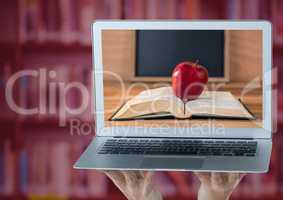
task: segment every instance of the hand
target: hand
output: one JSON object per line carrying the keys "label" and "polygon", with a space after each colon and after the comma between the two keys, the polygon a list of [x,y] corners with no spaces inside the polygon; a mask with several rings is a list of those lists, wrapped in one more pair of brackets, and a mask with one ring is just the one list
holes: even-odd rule
{"label": "hand", "polygon": [[198,200],[204,200],[202,199],[209,200],[225,200],[229,199],[230,196],[243,177],[244,175],[245,174],[235,173],[222,173],[214,172],[210,173],[206,172],[202,173],[199,172],[195,173],[199,179],[201,183],[201,185],[198,194]]}
{"label": "hand", "polygon": [[105,171],[105,173],[114,183],[126,197],[130,200],[162,200],[162,196],[161,196],[160,192],[155,189],[152,182],[153,172],[133,171]]}

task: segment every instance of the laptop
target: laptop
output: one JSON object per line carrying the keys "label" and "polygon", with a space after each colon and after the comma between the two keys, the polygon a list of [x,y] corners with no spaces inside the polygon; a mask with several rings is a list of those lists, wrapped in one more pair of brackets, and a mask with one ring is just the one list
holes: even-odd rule
{"label": "laptop", "polygon": [[[272,86],[271,23],[264,21],[96,21],[92,26],[94,86],[95,100],[95,136],[91,142],[75,164],[75,169],[129,170],[190,171],[206,171],[260,173],[268,171],[272,146],[272,117]],[[177,98],[172,96],[170,76],[175,65],[183,61],[196,61],[208,69],[209,81],[199,100],[189,102],[192,116],[181,120],[168,111],[168,106],[154,107],[156,98]],[[146,107],[150,104],[145,103],[148,96],[153,107]],[[208,108],[203,110],[195,108]]]}

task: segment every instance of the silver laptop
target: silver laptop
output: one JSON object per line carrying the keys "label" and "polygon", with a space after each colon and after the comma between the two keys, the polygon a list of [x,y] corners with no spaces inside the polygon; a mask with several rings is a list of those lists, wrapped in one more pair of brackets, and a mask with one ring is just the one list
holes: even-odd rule
{"label": "silver laptop", "polygon": [[[272,97],[271,24],[263,21],[112,21],[97,21],[92,25],[95,105],[95,137],[73,167],[79,169],[126,170],[157,170],[176,171],[180,170],[195,171],[248,172],[260,173],[268,171],[272,146],[272,117]],[[155,105],[156,100],[163,103],[167,97],[172,102],[178,101],[172,92],[170,77],[175,65],[181,62],[197,60],[208,69],[209,81],[203,92],[198,99],[186,103],[185,109],[192,113],[190,117],[179,119],[170,108],[170,104]]]}

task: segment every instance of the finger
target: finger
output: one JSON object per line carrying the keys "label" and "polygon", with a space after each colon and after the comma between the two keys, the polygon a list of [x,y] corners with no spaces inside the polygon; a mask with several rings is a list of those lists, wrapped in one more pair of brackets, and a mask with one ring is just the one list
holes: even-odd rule
{"label": "finger", "polygon": [[143,172],[144,176],[144,178],[142,184],[142,190],[144,194],[147,194],[151,192],[149,191],[152,191],[154,187],[152,179],[153,179],[154,172],[153,171],[149,171],[147,172]]}
{"label": "finger", "polygon": [[138,184],[138,180],[139,180],[141,176],[139,172],[131,171],[124,171],[122,172],[125,178],[126,183],[131,185],[135,185],[134,186]]}
{"label": "finger", "polygon": [[229,176],[229,182],[232,183],[236,183],[237,181],[240,182],[240,180],[246,175],[243,173],[230,173]]}
{"label": "finger", "polygon": [[[227,176],[226,174],[218,172],[214,172],[212,173],[211,174],[211,183],[216,186],[222,186],[224,183],[224,179],[228,177]],[[226,175],[226,177],[224,176]]]}
{"label": "finger", "polygon": [[143,177],[152,176],[154,173],[154,171],[139,171],[142,177],[143,175]]}
{"label": "finger", "polygon": [[146,173],[144,179],[144,184],[147,185],[153,185],[153,181],[154,173],[153,171],[149,171],[147,172]]}
{"label": "finger", "polygon": [[126,196],[129,194],[127,194],[126,181],[124,175],[122,171],[104,171],[104,172],[111,180],[122,193]]}
{"label": "finger", "polygon": [[148,180],[152,180],[154,175],[154,172],[152,171],[146,171],[148,172],[143,172],[144,178],[146,178]]}
{"label": "finger", "polygon": [[144,178],[145,178],[147,174],[148,171],[144,171],[140,170],[142,171],[137,171],[143,179]]}
{"label": "finger", "polygon": [[117,171],[107,170],[103,172],[108,176],[106,177],[109,177],[115,184],[116,185],[124,185],[125,183],[125,179],[123,173],[121,171]]}
{"label": "finger", "polygon": [[154,174],[154,172],[152,171],[137,171],[138,173],[138,177],[142,179],[152,179],[152,178]]}
{"label": "finger", "polygon": [[105,173],[112,181],[121,192],[129,199],[131,199],[131,197],[129,197],[129,191],[126,183],[125,172],[123,171],[105,171]]}
{"label": "finger", "polygon": [[210,176],[211,174],[207,172],[194,172],[194,173],[199,179],[202,183],[206,183],[210,181]]}
{"label": "finger", "polygon": [[114,170],[116,171],[112,170],[104,170],[103,172],[109,177],[113,177],[114,178],[123,176],[122,171],[118,171]]}
{"label": "finger", "polygon": [[210,177],[210,173],[206,172],[194,172],[195,174],[196,175],[200,178],[209,178]]}

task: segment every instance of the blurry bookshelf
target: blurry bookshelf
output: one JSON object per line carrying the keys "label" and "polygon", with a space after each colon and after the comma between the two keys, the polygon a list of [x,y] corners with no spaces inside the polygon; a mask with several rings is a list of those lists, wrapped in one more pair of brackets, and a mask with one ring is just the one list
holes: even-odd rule
{"label": "blurry bookshelf", "polygon": [[[0,187],[1,197],[6,198],[15,196],[16,186],[18,191],[18,197],[23,196],[28,199],[87,199],[123,199],[121,194],[114,190],[113,185],[106,177],[103,173],[95,170],[76,170],[72,168],[75,161],[88,144],[88,142],[83,140],[73,142],[66,140],[54,140],[50,139],[46,140],[38,140],[35,138],[29,138],[21,149],[16,157],[13,151],[11,142],[6,140],[0,150]],[[280,193],[277,191],[279,186],[277,182],[278,170],[276,164],[279,160],[274,160],[277,156],[273,151],[273,155],[269,174],[248,174],[242,181],[233,194],[232,199],[280,199],[275,196]],[[181,172],[156,172],[154,179],[155,185],[161,192],[165,199],[196,199],[199,182],[193,173]]]}
{"label": "blurry bookshelf", "polygon": [[[59,83],[80,82],[88,91],[92,98],[91,87],[92,81],[91,23],[98,19],[177,19],[181,20],[192,19],[228,19],[232,20],[249,19],[265,19],[271,21],[273,25],[274,51],[273,63],[278,67],[279,75],[283,75],[281,68],[283,64],[283,2],[279,0],[220,0],[216,1],[206,0],[47,0],[12,0],[0,2],[0,23],[3,28],[0,29],[0,88],[1,92],[0,101],[0,162],[0,199],[39,200],[45,200],[56,199],[61,200],[72,199],[76,200],[99,199],[125,199],[109,180],[100,172],[89,170],[75,170],[71,167],[92,138],[93,134],[75,137],[70,134],[69,125],[64,128],[58,126],[59,114],[61,107],[58,97],[50,98],[50,93],[49,83],[54,83],[54,90],[60,90]],[[248,174],[233,194],[232,199],[279,199],[283,194],[283,160],[279,154],[283,149],[283,141],[280,134],[275,134],[274,147],[272,156],[270,172],[266,174]],[[199,183],[192,173],[174,172],[157,172],[154,181],[166,199],[195,199]],[[13,91],[16,103],[24,108],[32,108],[39,105],[38,94],[40,90],[46,91],[44,101],[48,111],[52,108],[52,112],[27,116],[17,114],[9,108],[5,100],[5,90],[8,79],[14,74],[22,69],[30,69],[38,73],[57,74],[53,79],[47,76],[45,85],[40,85],[38,78],[26,77],[18,80]],[[77,115],[67,114],[67,119],[75,118],[81,121],[94,125],[93,115],[90,113],[92,102],[91,98],[84,113]],[[65,98],[66,104],[72,108],[76,108],[82,102],[81,95],[75,90],[70,90]],[[279,101],[279,114],[278,133],[283,130],[283,104]],[[283,87],[278,85],[279,89]]]}
{"label": "blurry bookshelf", "polygon": [[218,0],[217,3],[207,0],[103,0],[52,0],[48,1],[36,0],[23,0],[19,2],[19,17],[20,43],[24,44],[28,42],[41,43],[51,42],[63,44],[70,44],[74,43],[89,46],[91,45],[91,23],[100,19],[193,19],[229,19],[233,20],[242,19],[247,19],[251,20],[262,19],[270,20],[275,28],[275,42],[282,45],[282,12],[283,6],[280,0],[267,1],[263,0]]}

